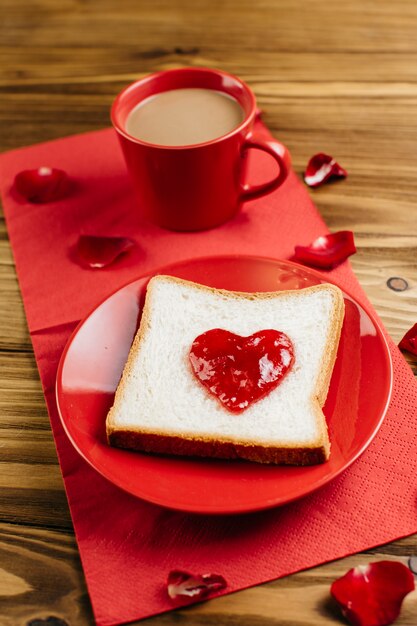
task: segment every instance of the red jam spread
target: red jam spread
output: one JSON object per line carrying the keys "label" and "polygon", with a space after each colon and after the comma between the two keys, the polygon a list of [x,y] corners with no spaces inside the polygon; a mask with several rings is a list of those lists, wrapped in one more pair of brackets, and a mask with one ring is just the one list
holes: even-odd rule
{"label": "red jam spread", "polygon": [[285,333],[271,329],[263,330],[246,337],[241,336],[222,329],[212,329],[198,336],[192,344],[189,356],[193,371],[198,380],[229,410],[236,413],[242,412],[254,402],[265,396],[281,382],[294,363],[294,349],[291,340]]}

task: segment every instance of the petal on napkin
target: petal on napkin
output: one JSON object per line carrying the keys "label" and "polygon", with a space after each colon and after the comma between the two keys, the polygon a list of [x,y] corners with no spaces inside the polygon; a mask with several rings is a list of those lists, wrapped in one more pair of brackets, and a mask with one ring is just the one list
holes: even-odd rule
{"label": "petal on napkin", "polygon": [[410,329],[403,337],[398,345],[401,350],[404,350],[417,355],[417,322]]}
{"label": "petal on napkin", "polygon": [[211,574],[195,575],[179,570],[173,570],[168,574],[167,587],[168,594],[171,599],[182,602],[195,602],[206,598],[212,593],[224,589],[227,585],[226,580],[221,575]]}
{"label": "petal on napkin", "polygon": [[393,623],[400,613],[402,602],[405,596],[415,588],[414,578],[408,567],[399,562],[387,561],[382,561],[370,564],[358,566],[350,570],[342,577],[333,582],[331,589],[331,594],[340,606],[345,617],[355,626],[387,626]]}
{"label": "petal on napkin", "polygon": [[69,178],[65,171],[58,169],[44,166],[37,169],[23,170],[16,175],[14,182],[14,186],[17,192],[26,200],[32,203],[45,203],[57,200],[62,198],[69,192]]}
{"label": "petal on napkin", "polygon": [[87,235],[81,235],[78,240],[76,247],[76,258],[78,263],[84,267],[94,269],[101,269],[106,267],[114,262],[123,254],[132,248],[136,246],[136,241],[127,237],[111,237]]}
{"label": "petal on napkin", "polygon": [[322,153],[318,153],[311,158],[308,163],[304,175],[304,180],[309,187],[317,187],[326,182],[331,178],[343,178],[347,177],[347,171],[338,164],[332,156]]}
{"label": "petal on napkin", "polygon": [[340,231],[328,234],[319,237],[308,246],[296,246],[293,259],[303,264],[324,269],[330,269],[344,261],[350,256],[356,252],[353,233],[352,231]]}

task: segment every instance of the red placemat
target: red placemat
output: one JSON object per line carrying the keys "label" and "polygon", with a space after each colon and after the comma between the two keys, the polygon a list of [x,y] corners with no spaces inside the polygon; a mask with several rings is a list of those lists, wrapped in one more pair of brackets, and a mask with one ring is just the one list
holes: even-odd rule
{"label": "red placemat", "polygon": [[[54,396],[55,376],[60,355],[74,325],[107,295],[130,280],[173,261],[212,254],[240,253],[281,258],[290,258],[295,244],[306,244],[327,230],[302,183],[292,174],[282,188],[260,200],[247,204],[235,219],[212,231],[191,234],[167,232],[143,221],[136,214],[134,201],[113,129],[108,129],[10,152],[0,157],[0,180],[3,202],[29,327],[56,442],[85,575],[97,623],[102,626],[126,622],[172,609],[163,586],[169,569],[221,573],[229,581],[228,592],[247,587],[362,550],[417,532],[415,454],[417,439],[417,386],[411,371],[391,339],[390,348],[394,364],[394,388],[392,402],[383,425],[370,447],[356,463],[328,486],[302,500],[279,509],[241,516],[207,517],[174,512],[141,501],[111,485],[82,460],[67,439],[59,420]],[[10,190],[17,171],[43,165],[64,168],[77,184],[70,196],[58,202],[38,206],[19,202]],[[83,270],[72,261],[71,249],[80,234],[133,235],[140,248],[104,271]],[[330,275],[364,303],[365,296],[347,262]],[[257,178],[269,178],[269,162],[258,152],[252,158],[252,174]],[[268,132],[259,124],[259,132]]]}

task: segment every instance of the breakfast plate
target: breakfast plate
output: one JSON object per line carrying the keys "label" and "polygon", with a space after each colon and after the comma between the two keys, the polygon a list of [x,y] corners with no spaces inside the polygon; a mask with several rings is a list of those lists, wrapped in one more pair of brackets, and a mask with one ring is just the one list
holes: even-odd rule
{"label": "breakfast plate", "polygon": [[[82,457],[101,474],[117,486],[142,499],[170,508],[189,512],[219,514],[256,511],[284,504],[307,495],[335,478],[361,455],[373,439],[382,423],[389,403],[392,386],[392,362],[383,332],[371,313],[344,291],[345,316],[338,353],[324,410],[331,440],[331,453],[329,461],[323,464],[305,467],[263,465],[249,462],[152,455],[109,447],[106,440],[105,421],[139,321],[147,284],[152,275],[146,275],[121,288],[106,299],[79,325],[70,338],[59,363],[56,388],[58,409],[66,433]],[[184,261],[157,271],[152,274],[168,274],[213,287],[239,291],[274,291],[298,289],[327,282],[318,272],[294,263],[258,257],[232,256],[218,256]]]}

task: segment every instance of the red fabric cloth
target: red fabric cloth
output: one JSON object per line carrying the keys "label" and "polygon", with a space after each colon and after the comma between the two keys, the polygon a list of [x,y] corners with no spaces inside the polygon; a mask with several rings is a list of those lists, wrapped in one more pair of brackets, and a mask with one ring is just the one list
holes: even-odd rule
{"label": "red fabric cloth", "polygon": [[[201,573],[211,572],[223,574],[229,583],[226,593],[285,575],[417,532],[415,453],[417,446],[417,386],[411,371],[391,339],[390,346],[394,364],[394,390],[391,405],[381,429],[368,450],[349,469],[322,490],[288,506],[256,514],[218,517],[191,515],[166,510],[130,496],[106,481],[82,460],[67,439],[58,417],[54,395],[55,378],[59,356],[76,322],[116,288],[145,273],[170,262],[200,256],[234,253],[290,258],[295,244],[305,245],[327,230],[304,186],[293,173],[281,189],[260,200],[247,204],[235,219],[212,231],[190,234],[168,232],[142,221],[138,216],[120,151],[112,128],[10,152],[0,157],[0,183],[9,233],[32,340],[46,398],[87,583],[97,623],[101,626],[117,624],[170,610],[172,606],[165,593],[165,582],[169,569],[183,569]],[[17,171],[43,165],[65,169],[76,184],[70,197],[55,203],[34,206],[17,200],[12,191],[12,182]],[[107,270],[84,270],[72,261],[72,247],[80,234],[133,235],[140,247]],[[330,275],[364,303],[365,296],[347,262]],[[252,158],[252,175],[256,178],[268,178],[271,170],[265,156],[255,152]],[[258,131],[268,132],[259,124]]]}

